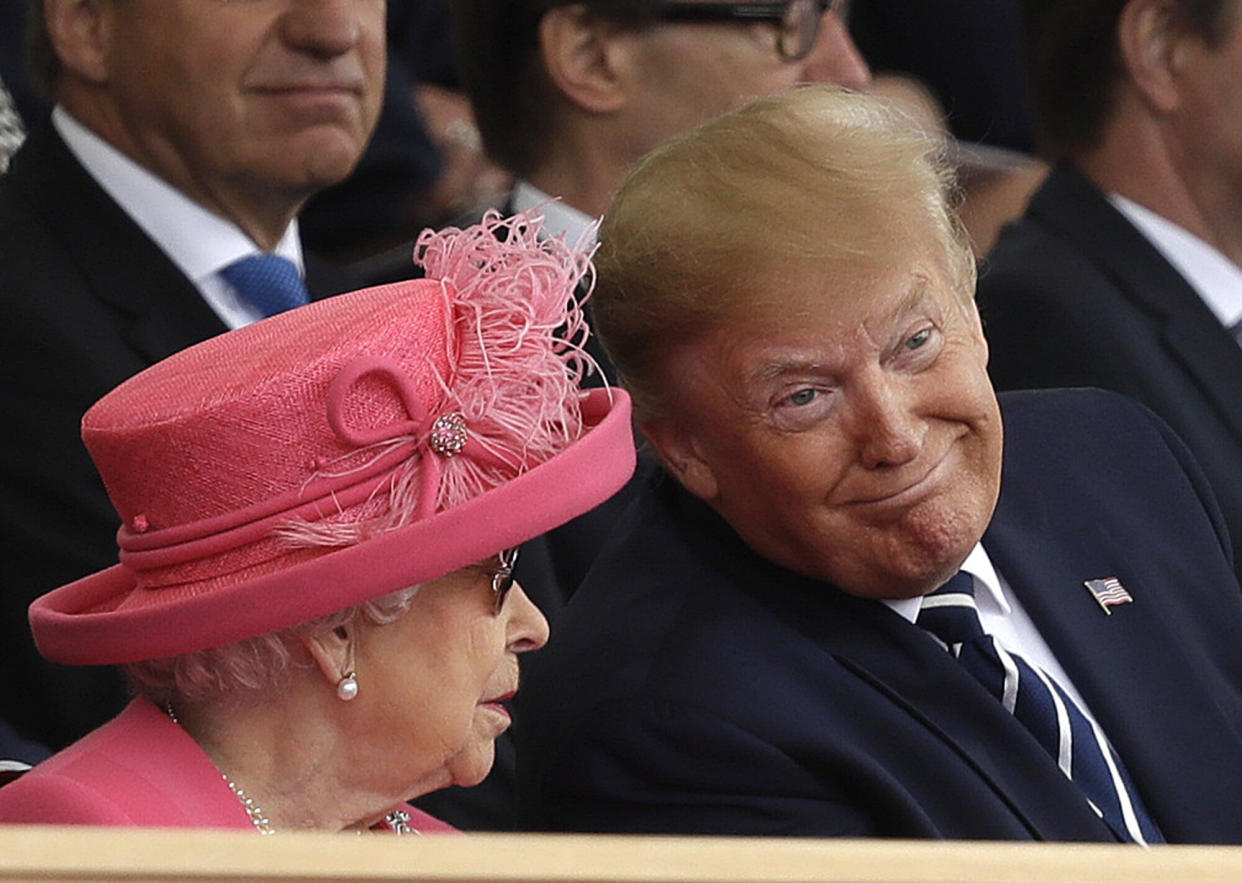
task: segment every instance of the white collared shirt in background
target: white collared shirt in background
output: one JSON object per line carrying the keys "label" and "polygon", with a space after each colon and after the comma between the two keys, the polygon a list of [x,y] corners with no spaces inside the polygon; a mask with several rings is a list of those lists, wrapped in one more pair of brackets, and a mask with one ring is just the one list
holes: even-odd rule
{"label": "white collared shirt in background", "polygon": [[595,244],[598,220],[569,205],[562,200],[549,195],[524,180],[518,179],[512,189],[511,202],[514,213],[534,210],[544,218],[543,232],[551,237],[564,233],[565,243],[576,248],[588,248]]}
{"label": "white collared shirt in background", "polygon": [[[60,105],[52,113],[53,123],[70,150],[92,176],[195,285],[206,302],[228,328],[238,328],[263,318],[260,312],[242,300],[217,273],[238,259],[261,252],[257,246],[239,227],[197,203],[108,144],[76,120]],[[296,219],[280,239],[273,253],[289,259],[304,273],[304,263]]]}
{"label": "white collared shirt in background", "polygon": [[1110,193],[1108,199],[1152,244],[1187,281],[1227,330],[1242,320],[1242,270],[1216,249],[1178,225],[1123,196]]}

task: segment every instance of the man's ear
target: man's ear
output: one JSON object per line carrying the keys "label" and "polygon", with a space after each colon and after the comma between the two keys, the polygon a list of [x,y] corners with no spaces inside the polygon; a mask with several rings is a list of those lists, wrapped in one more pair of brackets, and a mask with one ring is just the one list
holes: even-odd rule
{"label": "man's ear", "polygon": [[1122,10],[1117,26],[1118,45],[1125,73],[1142,100],[1156,113],[1167,113],[1177,108],[1181,98],[1178,86],[1178,76],[1187,40],[1198,39],[1185,28],[1178,7],[1169,0],[1130,0]]}
{"label": "man's ear", "polygon": [[349,673],[354,671],[355,655],[356,627],[351,624],[302,638],[302,642],[313,659],[324,678],[334,686]]}
{"label": "man's ear", "polygon": [[96,84],[105,83],[108,77],[107,54],[111,22],[105,0],[43,0],[43,10],[50,42],[62,66],[75,75]]}
{"label": "man's ear", "polygon": [[711,503],[718,496],[719,486],[708,458],[704,456],[692,432],[678,421],[665,419],[644,422],[639,428],[657,451],[666,467],[691,494]]}
{"label": "man's ear", "polygon": [[591,14],[584,4],[552,7],[540,21],[538,36],[542,58],[549,78],[568,101],[590,112],[605,113],[617,110],[625,103],[626,93],[625,83],[631,51],[628,41],[617,39],[621,33],[615,25]]}

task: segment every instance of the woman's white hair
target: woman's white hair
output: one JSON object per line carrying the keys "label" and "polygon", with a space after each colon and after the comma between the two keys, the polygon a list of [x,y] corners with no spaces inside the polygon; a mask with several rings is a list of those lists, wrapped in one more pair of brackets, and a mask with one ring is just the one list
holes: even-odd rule
{"label": "woman's white hair", "polygon": [[174,656],[125,664],[123,669],[135,691],[140,695],[162,706],[184,699],[193,701],[237,695],[243,691],[256,691],[279,686],[285,682],[294,664],[294,649],[302,640],[351,624],[362,615],[377,625],[395,622],[407,613],[420,586],[412,586],[279,631],[246,639],[235,643]]}

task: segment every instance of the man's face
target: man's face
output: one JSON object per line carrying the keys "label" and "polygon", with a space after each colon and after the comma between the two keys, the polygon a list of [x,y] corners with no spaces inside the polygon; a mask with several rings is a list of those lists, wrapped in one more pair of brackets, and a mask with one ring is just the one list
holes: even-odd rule
{"label": "man's face", "polygon": [[[1167,120],[1166,131],[1171,142],[1178,173],[1201,213],[1209,218],[1234,219],[1224,222],[1236,230],[1237,218],[1242,210],[1242,4],[1235,3],[1227,13],[1224,39],[1217,45],[1208,45],[1197,35],[1185,34],[1178,43],[1177,101]],[[1236,241],[1226,240],[1214,244],[1236,253]],[[1208,220],[1209,229],[1219,225],[1213,220]]]}
{"label": "man's face", "polygon": [[299,200],[347,176],[362,153],[379,116],[385,65],[385,0],[103,0],[99,6],[95,64],[86,72],[93,88],[70,92],[70,109],[130,156],[202,204],[230,218],[238,212],[237,202],[280,196]]}
{"label": "man's face", "polygon": [[742,105],[749,99],[807,83],[833,83],[860,90],[869,86],[871,74],[837,12],[826,11],[821,17],[815,42],[807,57],[797,61],[784,61],[778,49],[778,30],[776,24],[760,22],[664,22],[634,35],[645,80],[634,115],[637,125],[635,155],[641,155],[667,137]]}
{"label": "man's face", "polygon": [[953,291],[937,262],[921,251],[875,272],[846,271],[776,275],[740,321],[730,323],[674,352],[667,367],[672,396],[674,446],[656,442],[686,487],[709,502],[756,552],[788,569],[832,583],[850,594],[872,598],[907,598],[933,589],[954,572],[987,527],[999,492],[1002,432],[997,402],[986,373],[987,350],[974,306]]}

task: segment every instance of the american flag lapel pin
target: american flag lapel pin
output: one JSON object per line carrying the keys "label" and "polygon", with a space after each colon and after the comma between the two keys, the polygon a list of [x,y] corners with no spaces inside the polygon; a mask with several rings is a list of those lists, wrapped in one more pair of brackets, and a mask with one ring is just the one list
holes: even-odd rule
{"label": "american flag lapel pin", "polygon": [[1111,615],[1110,607],[1132,602],[1133,598],[1116,577],[1107,577],[1105,578],[1088,580],[1083,583],[1087,589],[1106,614]]}

